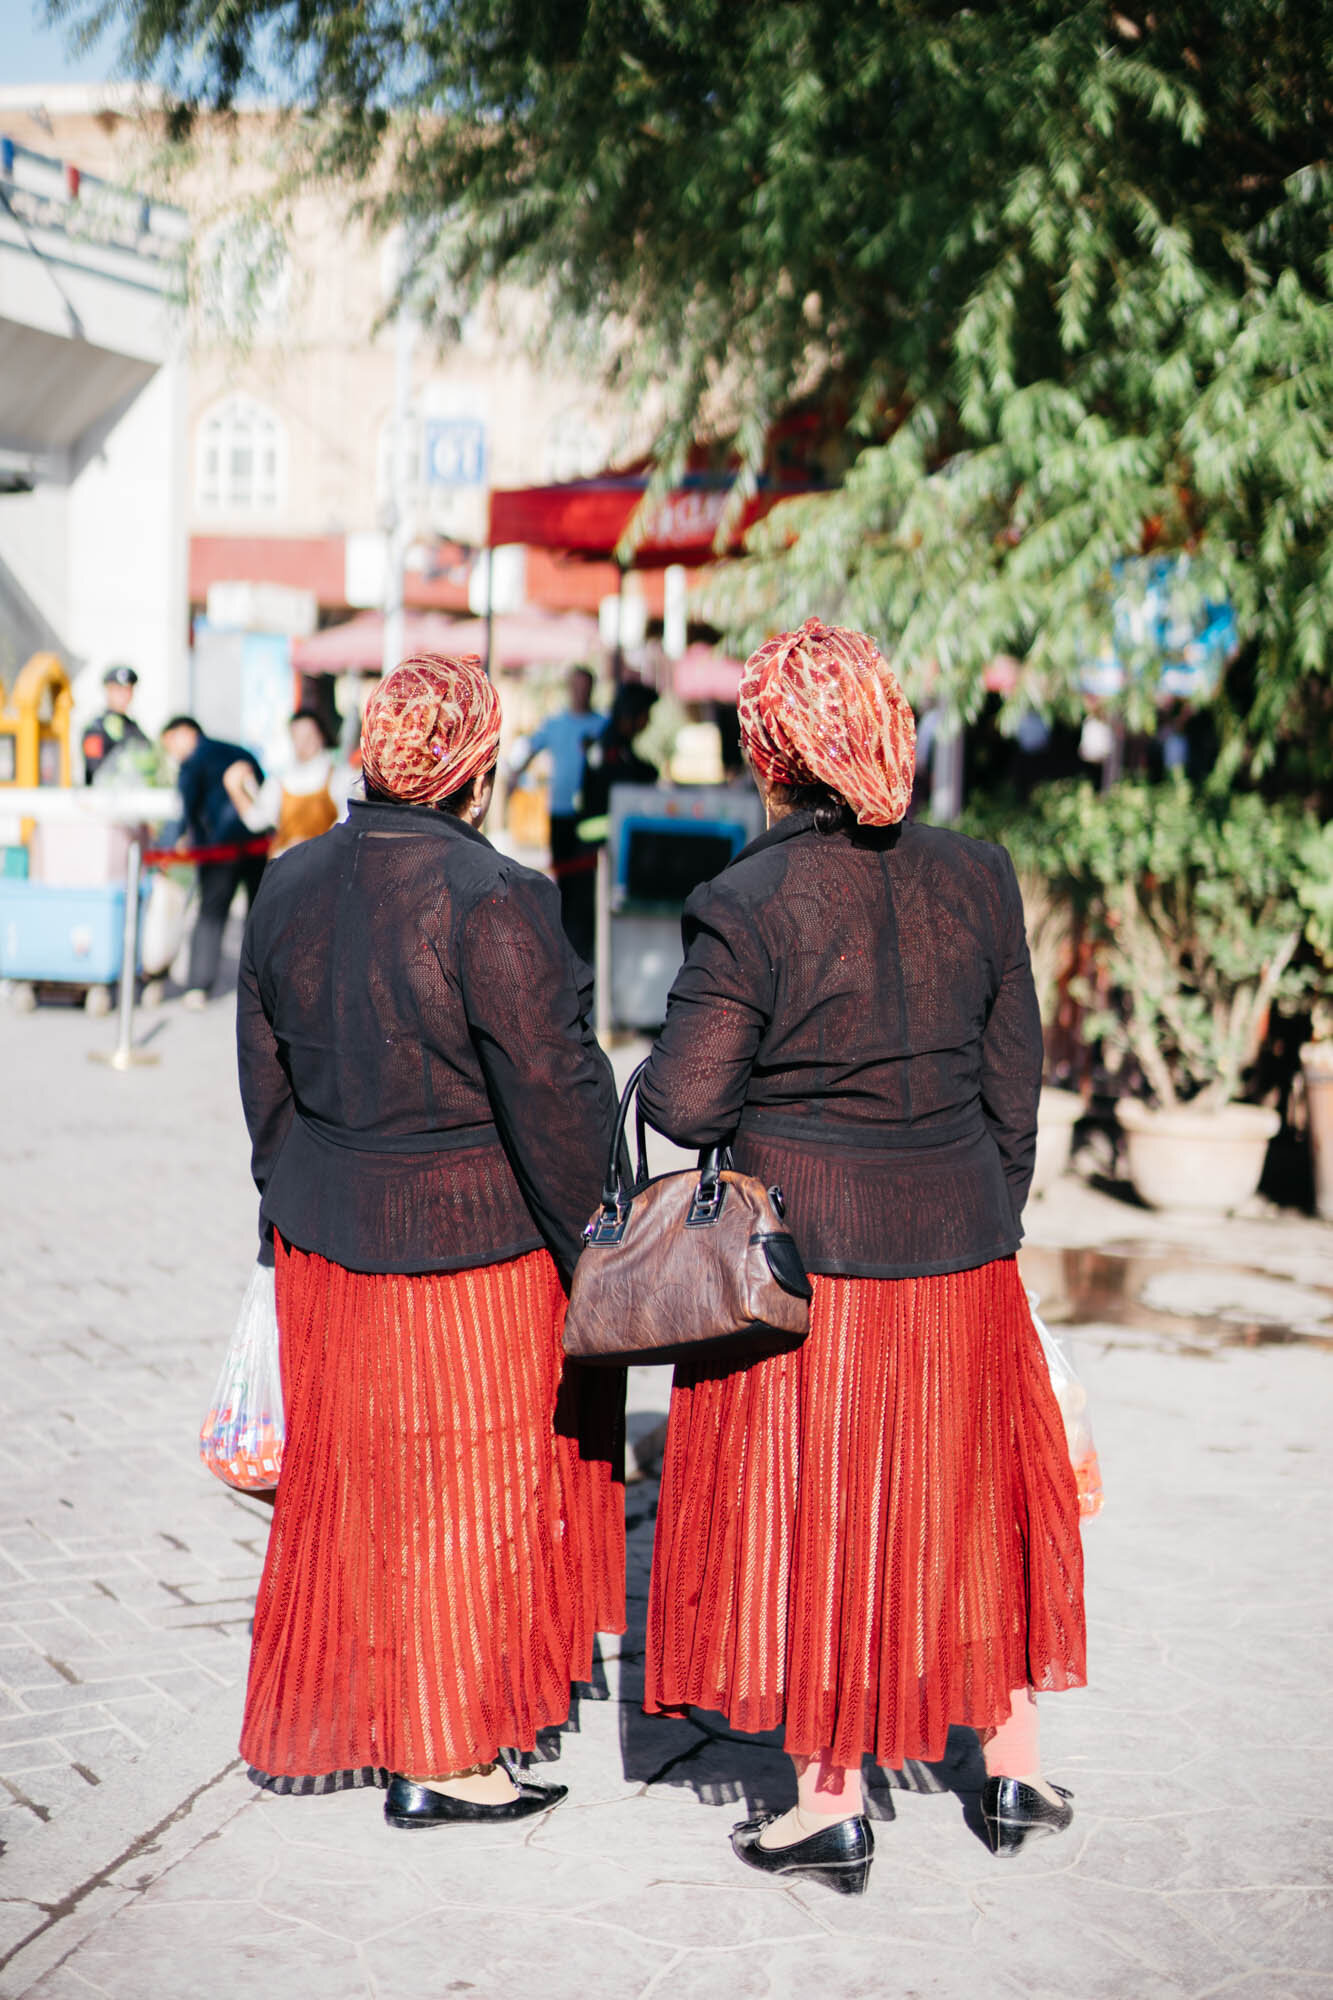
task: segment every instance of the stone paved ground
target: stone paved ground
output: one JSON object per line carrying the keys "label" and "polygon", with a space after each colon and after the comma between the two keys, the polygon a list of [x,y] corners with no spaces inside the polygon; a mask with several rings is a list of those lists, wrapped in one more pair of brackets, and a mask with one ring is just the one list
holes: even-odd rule
{"label": "stone paved ground", "polygon": [[[858,1902],[748,1876],[729,1855],[725,1832],[742,1811],[787,1803],[789,1779],[773,1744],[735,1738],[717,1718],[650,1722],[638,1709],[644,1588],[656,1491],[650,1478],[629,1487],[634,1621],[547,1750],[572,1799],[552,1816],[497,1834],[443,1831],[418,1844],[385,1831],[373,1793],[299,1802],[258,1797],[238,1774],[234,1752],[250,1610],[268,1514],[207,1478],[193,1444],[253,1251],[245,1140],[232,1091],[227,1010],[191,1017],[174,1006],[140,1021],[161,1064],[121,1077],[84,1059],[113,1028],[58,1009],[0,1020],[5,1135],[0,1164],[0,1842],[0,1996],[169,2000],[263,1988],[329,2000],[441,1993],[600,2000],[802,1994],[1274,1999],[1333,1990],[1328,1666],[1333,1230],[1285,1216],[1198,1229],[1167,1222],[1068,1181],[1031,1213],[1027,1272],[1073,1335],[1092,1393],[1110,1504],[1087,1532],[1092,1687],[1045,1703],[1048,1768],[1078,1794],[1074,1832],[999,1865],[975,1837],[976,1743],[959,1730],[945,1765],[874,1778],[879,1848],[870,1893]],[[634,1431],[648,1432],[665,1407],[665,1375],[645,1369],[633,1380]]]}

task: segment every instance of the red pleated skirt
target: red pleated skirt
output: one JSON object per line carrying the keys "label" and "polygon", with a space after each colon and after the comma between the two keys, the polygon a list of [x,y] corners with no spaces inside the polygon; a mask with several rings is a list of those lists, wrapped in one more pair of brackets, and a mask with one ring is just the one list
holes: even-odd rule
{"label": "red pleated skirt", "polygon": [[681,1366],[673,1387],[650,1591],[645,1708],[696,1706],[721,1712],[740,1730],[784,1728],[787,1751],[855,1767],[866,1753],[886,1767],[942,1757],[950,1723],[990,1728],[1006,1717],[1013,1688],[1061,1689],[1085,1682],[1085,1636],[1078,1498],[1060,1416],[1014,1259],[961,1273],[892,1281],[815,1277],[811,1335],[801,1347],[731,1372]]}
{"label": "red pleated skirt", "polygon": [[571,1681],[589,1677],[594,1632],[624,1629],[624,1525],[618,1376],[562,1369],[563,1291],[546,1252],[458,1274],[363,1275],[278,1244],[277,1295],[287,1436],[268,1549],[257,1601],[241,1748],[254,1776],[292,1790],[371,1782],[388,1771],[435,1777],[493,1759],[499,1746],[532,1749],[538,1729],[567,1717]]}

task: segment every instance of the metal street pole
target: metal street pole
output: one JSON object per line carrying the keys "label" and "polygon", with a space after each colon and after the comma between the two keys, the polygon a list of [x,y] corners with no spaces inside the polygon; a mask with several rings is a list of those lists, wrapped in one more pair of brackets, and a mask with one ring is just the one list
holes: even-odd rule
{"label": "metal street pole", "polygon": [[957,819],[962,810],[963,774],[963,731],[955,713],[951,706],[943,708],[934,741],[931,764],[931,816],[938,824],[950,824]]}
{"label": "metal street pole", "polygon": [[616,635],[612,661],[612,682],[617,688],[625,678],[624,644],[625,626],[625,592],[626,564],[618,562],[618,581],[616,603]]}
{"label": "metal street pole", "polygon": [[89,1051],[89,1059],[123,1072],[135,1067],[156,1064],[160,1058],[154,1053],[135,1049],[133,1045],[134,1014],[136,1001],[140,916],[141,845],[137,836],[131,839],[127,858],[121,968],[119,990],[118,1037],[115,1051]]}
{"label": "metal street pole", "polygon": [[485,551],[485,653],[484,666],[487,676],[493,678],[494,626],[494,548],[488,541]]}
{"label": "metal street pole", "polygon": [[1116,715],[1110,725],[1110,742],[1107,754],[1102,762],[1100,789],[1103,793],[1111,791],[1123,775],[1126,729],[1123,716]]}
{"label": "metal street pole", "polygon": [[399,248],[399,302],[395,320],[395,367],[386,564],[382,669],[386,675],[401,662],[405,651],[405,572],[410,526],[410,436],[413,360],[417,322],[404,295],[412,264],[410,235],[404,228]]}

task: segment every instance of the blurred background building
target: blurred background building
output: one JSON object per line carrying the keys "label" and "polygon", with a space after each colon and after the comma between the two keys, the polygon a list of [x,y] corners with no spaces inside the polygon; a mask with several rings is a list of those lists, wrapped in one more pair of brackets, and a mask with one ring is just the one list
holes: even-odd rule
{"label": "blurred background building", "polygon": [[[0,114],[0,655],[5,687],[32,653],[51,649],[80,674],[79,699],[89,709],[96,705],[102,671],[115,660],[133,661],[140,674],[140,711],[152,722],[185,697],[188,680],[186,496],[188,475],[188,364],[178,276],[189,224],[181,209],[114,186],[11,134]],[[33,121],[23,121],[24,133],[49,139]]]}
{"label": "blurred background building", "polygon": [[[200,131],[189,167],[169,182],[175,207],[128,190],[162,185],[153,97],[123,84],[0,87],[3,379],[0,474],[26,489],[0,507],[0,659],[7,684],[30,651],[49,645],[72,669],[79,718],[96,709],[104,666],[124,658],[142,675],[138,712],[150,728],[173,706],[197,708],[207,728],[264,747],[274,743],[301,679],[303,643],[330,627],[358,622],[340,641],[309,658],[314,698],[331,709],[339,675],[378,666],[401,579],[401,649],[447,643],[443,620],[477,621],[489,608],[503,619],[494,665],[559,669],[623,640],[641,651],[670,591],[660,564],[626,581],[613,561],[518,544],[485,554],[491,490],[542,487],[596,474],[626,458],[636,445],[635,413],[614,407],[593,374],[533,348],[528,303],[514,296],[465,321],[461,340],[446,348],[394,315],[404,249],[349,222],[340,196],[303,190],[279,219],[258,198],[270,186],[275,123],[260,109]],[[481,649],[475,622],[459,641]]]}

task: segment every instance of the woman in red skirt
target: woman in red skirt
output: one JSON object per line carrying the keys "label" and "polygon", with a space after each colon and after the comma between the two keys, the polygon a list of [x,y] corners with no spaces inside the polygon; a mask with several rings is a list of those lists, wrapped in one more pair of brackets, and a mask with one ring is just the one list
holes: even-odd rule
{"label": "woman in red skirt", "polygon": [[624,1629],[624,1534],[618,1461],[623,1380],[561,1370],[565,1285],[596,1198],[616,1104],[610,1070],[588,1027],[589,975],[565,943],[555,886],[500,856],[478,831],[489,802],[500,734],[499,700],[477,660],[409,660],[372,695],[363,723],[365,794],[345,822],[268,869],[247,928],[237,1000],[240,1073],[265,1239],[274,1246],[287,1438],[268,1551],[259,1593],[241,1747],[256,1781],[283,1792],[385,1784],[388,1823],[402,1829],[519,1818],[558,1803],[565,1788],[533,1785],[504,1757],[568,1714],[571,1681],[589,1676],[594,1631]]}
{"label": "woman in red skirt", "polygon": [[640,1092],[651,1122],[686,1147],[732,1141],[737,1168],[784,1189],[789,1224],[813,1277],[812,1329],[803,1346],[742,1368],[680,1367],[673,1388],[649,1608],[646,1708],[707,1707],[750,1731],[782,1726],[797,1772],[798,1804],[783,1816],[741,1824],[731,1838],[741,1860],[771,1872],[814,1872],[848,1893],[864,1889],[874,1844],[861,1797],[861,1760],[939,1759],[951,1722],[982,1731],[987,1766],[981,1813],[997,1854],[1070,1823],[1070,1796],[1042,1778],[1033,1691],[1083,1684],[1085,1645],[1077,1494],[1060,1417],[1014,1259],[1033,1160],[1043,1047],[1017,884],[1005,850],[941,829],[904,823],[914,768],[914,720],[894,676],[868,638],[811,621],[752,656],[739,691],[743,739],[767,808],[768,830],[686,905],[686,958]]}

